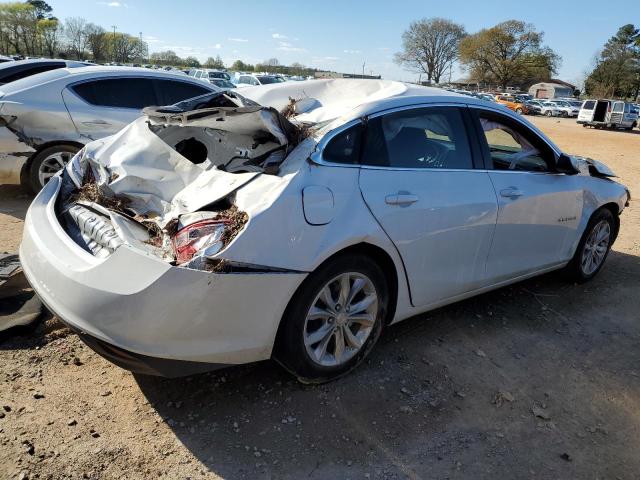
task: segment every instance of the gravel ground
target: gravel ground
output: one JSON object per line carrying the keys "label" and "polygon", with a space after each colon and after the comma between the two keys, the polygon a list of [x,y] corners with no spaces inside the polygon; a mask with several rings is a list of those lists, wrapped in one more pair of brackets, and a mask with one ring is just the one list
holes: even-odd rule
{"label": "gravel ground", "polygon": [[[29,331],[0,338],[0,478],[207,478],[248,479],[291,478],[578,479],[640,479],[640,219],[640,205],[634,201],[622,216],[622,232],[603,270],[593,282],[575,286],[552,274],[511,286],[409,320],[387,330],[367,362],[349,376],[327,385],[312,387],[297,384],[274,363],[267,362],[174,380],[133,375],[102,360],[52,317]],[[533,121],[567,152],[596,157],[611,166],[632,191],[640,193],[640,134],[583,129],[570,120],[539,118]],[[0,250],[15,250],[19,244],[23,216],[29,200],[12,187],[0,186]]]}

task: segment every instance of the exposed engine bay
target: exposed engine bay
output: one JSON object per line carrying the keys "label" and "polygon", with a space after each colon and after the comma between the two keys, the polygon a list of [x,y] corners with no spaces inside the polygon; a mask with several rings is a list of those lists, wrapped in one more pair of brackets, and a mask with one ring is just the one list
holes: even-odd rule
{"label": "exposed engine bay", "polygon": [[288,154],[307,136],[308,125],[296,125],[275,109],[261,106],[232,92],[217,92],[166,107],[154,107],[143,110],[145,115],[114,136],[89,144],[74,157],[63,173],[63,183],[56,207],[58,216],[66,232],[84,249],[99,258],[107,257],[124,244],[175,265],[203,270],[220,270],[225,267],[209,258],[224,249],[244,227],[250,217],[234,204],[234,192],[261,174],[276,176]]}

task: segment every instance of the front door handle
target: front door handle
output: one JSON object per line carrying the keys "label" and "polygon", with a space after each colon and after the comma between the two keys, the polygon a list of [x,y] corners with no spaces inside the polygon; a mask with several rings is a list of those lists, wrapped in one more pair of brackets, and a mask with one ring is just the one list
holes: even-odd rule
{"label": "front door handle", "polygon": [[514,187],[509,187],[511,188],[504,189],[500,191],[500,195],[503,197],[512,198],[516,198],[520,197],[524,195],[524,192]]}
{"label": "front door handle", "polygon": [[407,206],[412,204],[418,201],[419,197],[415,195],[411,194],[392,194],[394,195],[389,195],[385,197],[385,202],[390,205],[394,205]]}

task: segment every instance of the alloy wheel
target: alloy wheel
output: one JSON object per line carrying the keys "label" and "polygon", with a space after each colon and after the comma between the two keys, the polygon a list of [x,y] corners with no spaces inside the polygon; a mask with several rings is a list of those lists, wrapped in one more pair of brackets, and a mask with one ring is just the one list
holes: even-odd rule
{"label": "alloy wheel", "polygon": [[46,157],[41,163],[38,169],[38,179],[42,187],[50,180],[50,178],[64,168],[74,155],[73,153],[64,151],[54,153]]}
{"label": "alloy wheel", "polygon": [[348,272],[336,276],[324,285],[312,303],[306,317],[303,333],[306,351],[313,362],[322,366],[334,367],[344,364],[360,352],[374,328],[378,310],[378,294],[371,279],[362,273]]}
{"label": "alloy wheel", "polygon": [[581,267],[583,274],[588,276],[594,273],[600,267],[604,260],[608,251],[611,234],[611,228],[609,223],[605,220],[600,220],[594,227],[590,233],[584,245],[581,257]]}

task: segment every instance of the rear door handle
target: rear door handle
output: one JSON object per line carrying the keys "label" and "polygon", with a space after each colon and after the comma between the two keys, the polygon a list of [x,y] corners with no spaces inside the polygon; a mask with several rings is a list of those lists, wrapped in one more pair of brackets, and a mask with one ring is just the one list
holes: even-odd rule
{"label": "rear door handle", "polygon": [[504,189],[500,191],[500,195],[503,197],[512,198],[516,198],[520,197],[524,195],[524,192],[514,187],[509,187],[511,188]]}
{"label": "rear door handle", "polygon": [[411,194],[392,194],[394,195],[389,195],[385,197],[385,202],[390,205],[400,205],[400,206],[413,204],[419,200],[418,196]]}
{"label": "rear door handle", "polygon": [[110,123],[103,120],[91,120],[93,121],[89,121],[81,122],[85,125],[91,126],[92,125],[99,125],[108,126],[112,125]]}

